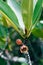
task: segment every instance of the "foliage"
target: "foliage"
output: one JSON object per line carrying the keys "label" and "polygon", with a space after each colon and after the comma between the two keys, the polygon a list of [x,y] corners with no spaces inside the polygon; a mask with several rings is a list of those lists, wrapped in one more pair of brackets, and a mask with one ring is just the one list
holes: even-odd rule
{"label": "foliage", "polygon": [[[42,46],[42,42],[40,41],[43,41],[38,38],[42,38],[43,40],[43,24],[40,23],[41,20],[43,20],[43,13],[42,15],[43,11],[43,0],[37,0],[37,2],[34,9],[33,5],[34,7],[33,2],[35,0],[24,0],[26,1],[22,0],[0,0],[0,49],[4,49],[6,45],[6,39],[8,44],[8,45],[6,49],[8,49],[10,53],[14,55],[14,56],[23,57],[25,56],[20,52],[20,46],[16,44],[16,39],[21,39],[23,43],[27,46],[28,46],[29,50],[30,57],[33,62],[33,65],[34,65],[34,63],[37,65],[43,65],[40,63],[43,63],[43,58],[42,60],[43,54],[42,56],[43,53],[42,48],[43,50]],[[20,63],[16,62],[18,63],[16,64],[25,65],[25,63]],[[3,59],[0,58],[0,62],[2,60],[3,62]],[[6,64],[6,60],[4,64],[5,65]],[[12,65],[12,62],[10,62],[11,64]],[[7,39],[8,36],[8,41]],[[10,39],[10,43],[9,41]],[[37,50],[36,48],[37,46]],[[15,65],[15,63],[13,64]]]}

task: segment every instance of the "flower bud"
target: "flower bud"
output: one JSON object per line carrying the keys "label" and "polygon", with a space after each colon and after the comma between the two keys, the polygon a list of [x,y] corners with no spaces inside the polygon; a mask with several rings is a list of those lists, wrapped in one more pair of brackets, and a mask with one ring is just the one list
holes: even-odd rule
{"label": "flower bud", "polygon": [[19,39],[16,40],[17,45],[22,45],[22,41]]}
{"label": "flower bud", "polygon": [[20,47],[20,52],[23,53],[27,53],[28,51],[28,47],[24,45]]}

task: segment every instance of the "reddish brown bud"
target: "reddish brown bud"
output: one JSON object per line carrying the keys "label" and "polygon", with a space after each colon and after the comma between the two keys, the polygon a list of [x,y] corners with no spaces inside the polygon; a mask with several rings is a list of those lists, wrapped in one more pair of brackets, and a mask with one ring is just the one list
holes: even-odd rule
{"label": "reddish brown bud", "polygon": [[21,53],[27,53],[28,51],[28,47],[24,45],[23,46],[22,45],[20,49]]}
{"label": "reddish brown bud", "polygon": [[17,45],[22,45],[22,41],[19,39],[16,40]]}

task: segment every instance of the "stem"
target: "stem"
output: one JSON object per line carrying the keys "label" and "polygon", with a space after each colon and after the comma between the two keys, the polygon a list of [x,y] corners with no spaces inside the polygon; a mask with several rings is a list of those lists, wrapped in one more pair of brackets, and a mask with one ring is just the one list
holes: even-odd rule
{"label": "stem", "polygon": [[23,43],[26,45],[28,42],[28,38],[27,37],[25,38]]}
{"label": "stem", "polygon": [[18,57],[16,56],[15,58],[15,56],[10,59],[4,55],[2,54],[0,57],[6,61],[8,62],[11,61],[16,62],[20,62],[24,63],[22,62],[27,63],[26,61],[28,61],[24,58],[22,57]]}
{"label": "stem", "polygon": [[10,63],[7,59],[7,65],[10,65]]}
{"label": "stem", "polygon": [[32,43],[27,44],[29,45],[29,49],[31,50],[33,55],[34,55],[34,61],[37,61],[39,59],[35,53],[35,52],[31,44]]}
{"label": "stem", "polygon": [[25,56],[27,60],[28,65],[32,65],[32,64],[29,53],[26,53]]}
{"label": "stem", "polygon": [[24,43],[26,46],[27,44],[29,48],[29,52],[31,49],[31,51],[34,56],[34,61],[38,61],[39,59],[35,53],[35,52],[29,40],[27,39],[29,38],[25,38]]}

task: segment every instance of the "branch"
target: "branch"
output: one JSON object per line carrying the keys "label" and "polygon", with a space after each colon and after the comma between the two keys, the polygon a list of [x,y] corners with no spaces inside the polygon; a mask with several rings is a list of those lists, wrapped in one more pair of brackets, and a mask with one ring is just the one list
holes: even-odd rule
{"label": "branch", "polygon": [[17,57],[17,56],[10,58],[7,57],[2,54],[2,51],[0,54],[0,57],[4,59],[4,60],[16,62],[23,62],[27,63],[27,60],[25,58],[21,57]]}

